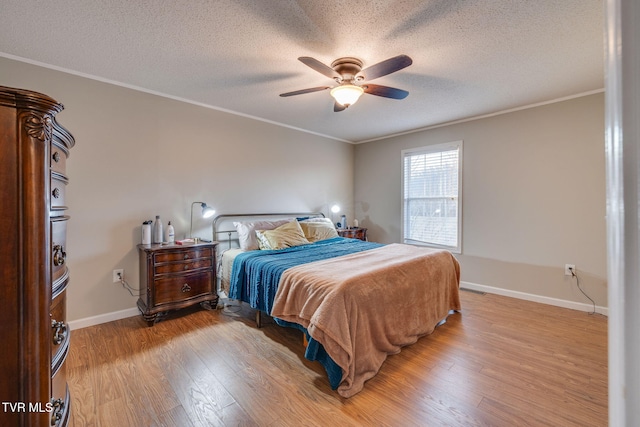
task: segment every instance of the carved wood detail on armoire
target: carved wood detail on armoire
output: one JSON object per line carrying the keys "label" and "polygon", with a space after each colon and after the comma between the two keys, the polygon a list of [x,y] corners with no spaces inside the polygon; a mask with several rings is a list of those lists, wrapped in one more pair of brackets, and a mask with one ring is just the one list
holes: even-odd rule
{"label": "carved wood detail on armoire", "polygon": [[36,92],[0,86],[0,213],[0,322],[2,326],[0,368],[0,400],[3,406],[0,416],[0,426],[67,426],[70,416],[70,396],[66,379],[65,362],[69,349],[70,331],[66,322],[66,293],[69,277],[66,259],[67,246],[66,229],[69,218],[65,198],[65,188],[67,184],[66,160],[75,142],[71,134],[56,122],[55,116],[64,109],[62,104],[47,96]]}

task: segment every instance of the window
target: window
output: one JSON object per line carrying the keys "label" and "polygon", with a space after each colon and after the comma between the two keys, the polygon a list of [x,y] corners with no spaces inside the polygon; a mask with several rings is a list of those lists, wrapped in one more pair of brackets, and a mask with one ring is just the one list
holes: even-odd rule
{"label": "window", "polygon": [[411,244],[426,245],[450,250],[457,253],[461,252],[461,211],[460,194],[462,169],[461,165],[462,153],[462,141],[440,144],[402,151],[403,173],[403,205],[402,209],[403,225],[403,242]]}

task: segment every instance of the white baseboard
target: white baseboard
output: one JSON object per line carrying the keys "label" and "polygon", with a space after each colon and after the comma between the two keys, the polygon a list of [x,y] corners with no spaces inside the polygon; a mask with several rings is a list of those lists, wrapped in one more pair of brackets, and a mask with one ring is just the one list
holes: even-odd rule
{"label": "white baseboard", "polygon": [[[594,310],[592,305],[542,296],[504,289],[462,281],[459,287],[466,289],[494,294],[530,301],[587,312]],[[136,307],[132,308],[85,318],[69,322],[70,329],[75,330],[112,321],[135,316],[140,315],[139,311]],[[608,307],[596,306],[596,312],[608,316]],[[221,303],[226,301],[221,299]],[[228,304],[233,306],[233,303]]]}
{"label": "white baseboard", "polygon": [[[593,305],[589,304],[581,303],[548,297],[511,290],[462,281],[460,284],[460,288],[476,291],[484,292],[494,294],[530,301],[566,308],[588,312],[593,312]],[[608,307],[596,306],[595,311],[608,317]]]}
{"label": "white baseboard", "polygon": [[76,330],[112,321],[135,316],[140,315],[140,312],[137,307],[127,309],[118,311],[85,318],[72,321],[68,322],[71,330]]}

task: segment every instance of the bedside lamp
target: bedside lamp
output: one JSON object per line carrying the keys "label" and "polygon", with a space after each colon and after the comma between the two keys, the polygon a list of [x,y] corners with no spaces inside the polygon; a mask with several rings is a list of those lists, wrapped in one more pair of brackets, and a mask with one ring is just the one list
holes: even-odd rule
{"label": "bedside lamp", "polygon": [[208,218],[214,215],[215,214],[215,210],[208,206],[207,205],[206,203],[202,202],[193,202],[191,206],[191,216],[190,231],[189,235],[190,239],[192,237],[193,215],[193,209],[194,205],[199,204],[201,205],[201,214],[202,218]]}
{"label": "bedside lamp", "polygon": [[334,224],[334,226],[336,222],[335,219],[335,213],[336,215],[339,211],[340,213],[340,206],[336,204],[334,204],[331,208],[331,217],[332,221]]}

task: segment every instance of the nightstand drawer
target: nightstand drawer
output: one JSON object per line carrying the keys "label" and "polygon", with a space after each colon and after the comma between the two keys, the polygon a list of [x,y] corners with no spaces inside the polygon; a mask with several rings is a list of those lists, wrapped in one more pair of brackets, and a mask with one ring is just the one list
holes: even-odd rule
{"label": "nightstand drawer", "polygon": [[183,272],[212,267],[212,258],[206,258],[198,259],[194,261],[178,262],[163,264],[155,265],[154,270],[155,274],[162,274]]}
{"label": "nightstand drawer", "polygon": [[155,280],[154,287],[155,305],[158,305],[186,300],[198,296],[211,293],[213,280],[212,271],[208,271],[201,273],[189,275],[172,276]]}
{"label": "nightstand drawer", "polygon": [[367,240],[367,229],[365,228],[357,227],[359,228],[339,229],[337,231],[339,236],[347,238],[359,239],[365,241]]}
{"label": "nightstand drawer", "polygon": [[174,262],[177,261],[191,260],[199,258],[210,258],[212,255],[212,248],[189,248],[191,249],[178,250],[170,252],[157,253],[154,258],[156,263]]}

